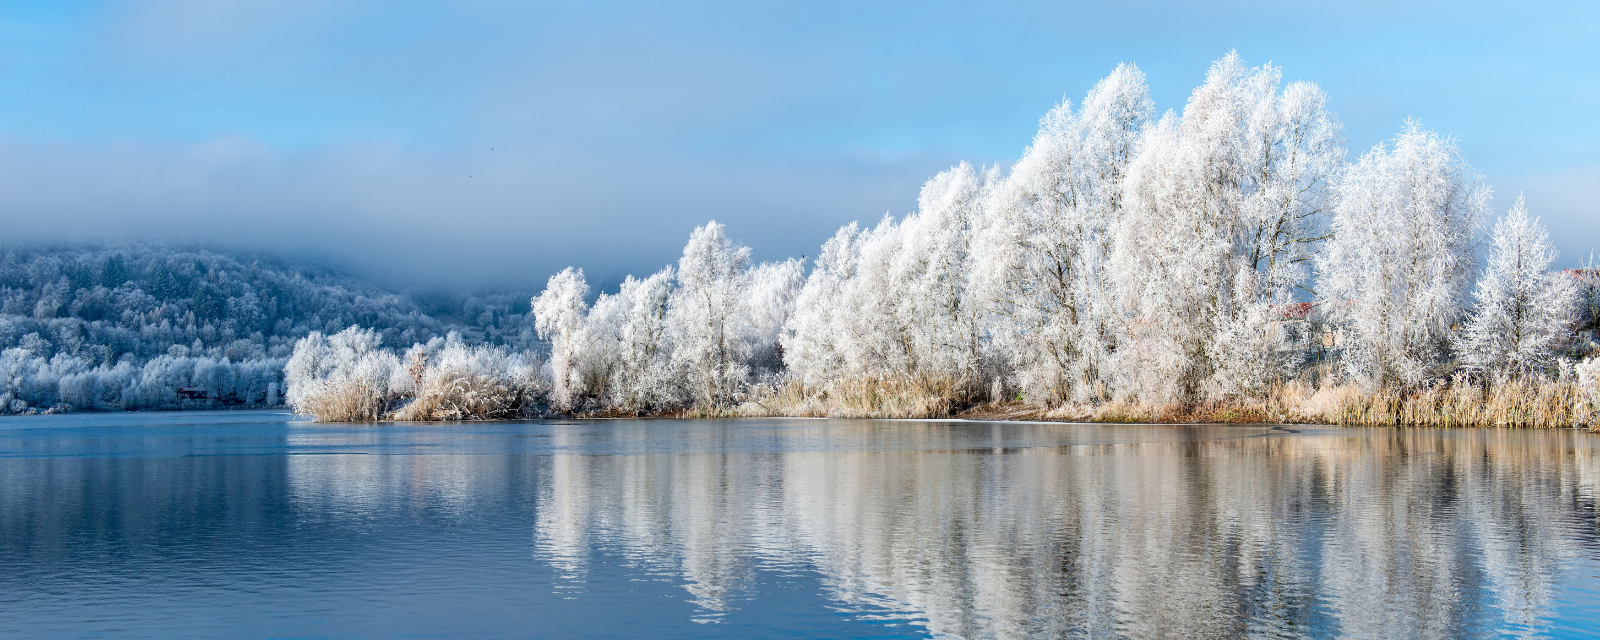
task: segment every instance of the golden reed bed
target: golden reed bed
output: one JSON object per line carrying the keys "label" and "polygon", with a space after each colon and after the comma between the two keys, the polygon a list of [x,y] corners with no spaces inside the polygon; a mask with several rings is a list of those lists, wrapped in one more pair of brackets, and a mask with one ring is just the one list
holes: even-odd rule
{"label": "golden reed bed", "polygon": [[[1281,423],[1383,426],[1557,428],[1585,427],[1600,431],[1600,385],[1585,385],[1576,379],[1556,381],[1508,380],[1485,382],[1459,378],[1421,389],[1368,391],[1351,384],[1313,385],[1298,381],[1277,385],[1264,398],[1163,407],[1122,399],[1091,405],[1034,406],[1016,398],[1000,402],[990,400],[996,393],[958,379],[876,377],[837,382],[818,389],[793,382],[757,387],[740,402],[711,409],[698,408],[650,414],[661,417],[702,418],[721,417],[952,418],[1127,423]],[[307,394],[299,409],[325,422],[494,420],[537,417],[550,412],[538,399],[544,390],[532,381],[511,381],[440,370],[418,378],[417,391],[403,397],[388,395],[356,378],[325,385]],[[641,414],[612,412],[579,412],[582,416],[599,417]]]}
{"label": "golden reed bed", "polygon": [[1093,406],[1067,404],[1052,408],[1031,407],[1021,402],[974,402],[974,391],[950,380],[876,378],[839,383],[820,390],[793,383],[756,393],[750,401],[723,410],[683,412],[683,417],[782,416],[857,418],[927,418],[960,417],[980,419],[1051,420],[1093,422],[1238,423],[1288,423],[1366,426],[1492,427],[1545,428],[1600,427],[1600,388],[1588,389],[1576,381],[1508,380],[1479,384],[1460,379],[1423,389],[1367,391],[1353,384],[1312,386],[1298,381],[1277,385],[1264,399],[1206,403],[1184,407],[1158,407],[1119,399]]}

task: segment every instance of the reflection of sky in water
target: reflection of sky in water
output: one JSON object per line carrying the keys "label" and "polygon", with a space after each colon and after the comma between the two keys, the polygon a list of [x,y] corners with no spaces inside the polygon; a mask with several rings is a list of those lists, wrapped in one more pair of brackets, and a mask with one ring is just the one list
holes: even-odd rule
{"label": "reflection of sky in water", "polygon": [[355,426],[285,424],[279,415],[242,413],[83,415],[0,420],[0,635],[439,635],[453,637],[618,635],[835,637],[842,636],[1414,637],[1577,636],[1600,614],[1600,519],[1595,515],[1600,436],[1569,431],[1413,430],[1199,426],[1104,426],[882,421],[750,420]]}

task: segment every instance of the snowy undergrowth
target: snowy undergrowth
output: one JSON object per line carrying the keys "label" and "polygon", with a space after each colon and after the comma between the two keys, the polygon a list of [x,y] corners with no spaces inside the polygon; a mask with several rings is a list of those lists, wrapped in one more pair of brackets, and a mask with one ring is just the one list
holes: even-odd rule
{"label": "snowy undergrowth", "polygon": [[298,342],[286,366],[289,406],[298,413],[311,415],[324,422],[355,422],[385,420],[422,421],[507,419],[540,416],[549,385],[542,373],[543,361],[528,353],[512,353],[507,348],[465,345],[455,333],[410,347],[402,356],[381,347],[381,336],[375,331],[353,326],[329,337],[315,332]]}

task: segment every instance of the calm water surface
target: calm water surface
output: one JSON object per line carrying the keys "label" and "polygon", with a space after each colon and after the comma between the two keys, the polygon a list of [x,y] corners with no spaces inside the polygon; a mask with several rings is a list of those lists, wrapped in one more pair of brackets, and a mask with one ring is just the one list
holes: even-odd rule
{"label": "calm water surface", "polygon": [[0,635],[23,637],[881,637],[1587,637],[1600,633],[1600,436],[1575,431],[1411,430],[1236,426],[1106,426],[843,420],[622,421],[343,426],[308,424],[274,412],[78,414],[0,419]]}

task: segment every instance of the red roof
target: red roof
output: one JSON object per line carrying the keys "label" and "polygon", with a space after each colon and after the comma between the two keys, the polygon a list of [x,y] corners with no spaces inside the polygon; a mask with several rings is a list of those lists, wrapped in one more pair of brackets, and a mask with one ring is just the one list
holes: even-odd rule
{"label": "red roof", "polygon": [[1275,320],[1304,320],[1310,316],[1316,304],[1309,302],[1300,302],[1281,305],[1272,305],[1271,312]]}

